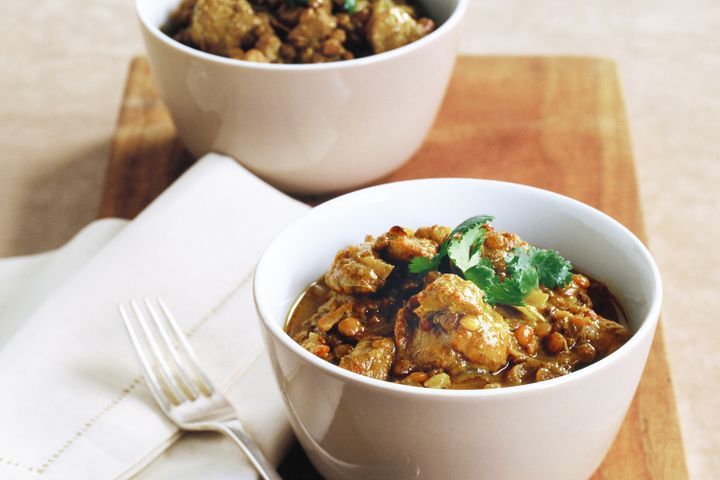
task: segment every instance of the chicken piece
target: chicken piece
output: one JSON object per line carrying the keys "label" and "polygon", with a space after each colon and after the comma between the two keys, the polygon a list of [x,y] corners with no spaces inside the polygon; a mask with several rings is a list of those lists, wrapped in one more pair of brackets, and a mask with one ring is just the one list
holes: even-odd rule
{"label": "chicken piece", "polygon": [[373,338],[367,338],[360,340],[352,350],[340,360],[339,366],[347,370],[380,380],[387,380],[389,371],[394,357],[395,346],[392,339],[385,337],[377,337]]}
{"label": "chicken piece", "polygon": [[453,274],[442,274],[417,295],[418,307],[413,310],[416,315],[422,319],[438,313],[451,313],[479,315],[485,310],[491,310],[483,301],[483,292],[473,283]]}
{"label": "chicken piece", "polygon": [[394,260],[408,262],[414,258],[419,256],[428,258],[432,258],[437,252],[438,245],[431,240],[424,238],[419,238],[409,229],[405,229],[398,226],[394,226],[386,233],[380,236],[375,242],[374,247],[378,250],[386,250],[389,257]]}
{"label": "chicken piece", "polygon": [[313,63],[339,60],[345,58],[351,58],[351,53],[346,50],[343,45],[346,36],[345,32],[337,28],[337,22],[331,11],[331,3],[324,3],[318,7],[311,7],[306,9],[300,14],[297,25],[289,32],[287,39],[299,54],[299,60],[303,63]]}
{"label": "chicken piece", "polygon": [[324,315],[317,320],[316,326],[318,330],[324,333],[329,331],[337,324],[352,312],[352,303],[346,303]]}
{"label": "chicken piece", "polygon": [[491,314],[473,318],[473,330],[468,330],[467,327],[458,329],[452,339],[452,345],[454,350],[460,353],[473,364],[485,368],[489,371],[498,370],[506,364],[511,343],[510,329],[500,316],[489,310]]}
{"label": "chicken piece", "polygon": [[199,49],[212,53],[228,56],[233,49],[249,47],[254,40],[252,33],[258,24],[258,19],[254,12],[252,7],[247,0],[197,0],[193,10],[189,34],[192,41]]}
{"label": "chicken piece", "polygon": [[416,19],[415,11],[411,6],[400,4],[393,0],[377,0],[374,5],[373,11],[369,21],[367,34],[374,53],[380,53],[394,49],[416,41],[431,32],[434,28],[434,22],[428,18]]}
{"label": "chicken piece", "polygon": [[597,332],[589,342],[595,349],[600,357],[606,356],[618,349],[622,345],[627,342],[630,336],[630,332],[622,325],[614,321],[599,317],[597,324]]}
{"label": "chicken piece", "polygon": [[297,26],[291,30],[288,35],[288,39],[293,46],[297,48],[311,48],[315,50],[319,50],[324,40],[330,36],[337,26],[337,22],[331,12],[324,8],[306,8],[300,15]]}
{"label": "chicken piece", "polygon": [[330,348],[327,344],[327,340],[322,336],[313,332],[310,332],[305,340],[301,342],[301,346],[313,354],[324,360],[329,361],[333,361],[333,355]]}
{"label": "chicken piece", "polygon": [[334,291],[348,295],[357,294],[365,294],[375,292],[384,284],[394,267],[380,259],[372,248],[372,244],[367,241],[357,246],[352,246],[338,253],[325,276],[325,283]]}
{"label": "chicken piece", "polygon": [[416,229],[415,236],[419,238],[428,239],[434,242],[438,245],[442,244],[447,238],[451,232],[451,227],[434,225],[430,227],[423,227]]}
{"label": "chicken piece", "polygon": [[267,12],[262,12],[257,14],[258,21],[253,33],[257,40],[255,41],[254,48],[263,54],[267,62],[276,62],[279,58],[279,54],[282,43],[281,39],[276,35],[272,25],[272,18]]}
{"label": "chicken piece", "polygon": [[410,315],[409,306],[400,311],[396,319],[395,334],[400,356],[422,369],[442,369],[451,374],[458,374],[471,369],[478,369],[490,372],[497,370],[506,364],[513,340],[508,324],[491,307],[484,303],[482,291],[474,284],[452,274],[443,274],[407,303],[413,307]]}

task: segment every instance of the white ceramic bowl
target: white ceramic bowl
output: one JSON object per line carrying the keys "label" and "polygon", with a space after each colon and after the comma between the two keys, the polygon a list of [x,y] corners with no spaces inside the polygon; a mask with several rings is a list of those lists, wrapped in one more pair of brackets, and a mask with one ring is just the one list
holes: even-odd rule
{"label": "white ceramic bowl", "polygon": [[420,0],[439,27],[434,32],[416,42],[389,52],[353,60],[311,65],[262,64],[229,59],[192,49],[166,36],[158,29],[181,0],[136,0],[136,6],[151,65],[162,99],[168,107],[183,143],[198,157],[212,151],[230,155],[257,174],[280,188],[301,193],[339,191],[367,183],[392,171],[411,157],[421,145],[439,109],[455,60],[461,22],[469,0]]}
{"label": "white ceramic bowl", "polygon": [[[393,183],[351,193],[316,207],[282,232],[269,246],[257,266],[254,287],[256,305],[275,372],[296,434],[320,474],[330,479],[442,479],[530,479],[577,480],[589,477],[601,463],[623,420],[637,386],[649,351],[660,310],[662,290],[658,269],[648,251],[634,235],[616,221],[589,206],[563,196],[530,187],[493,181],[461,179],[435,179]],[[495,214],[495,227],[515,232],[532,244],[561,251],[578,269],[607,284],[627,312],[633,337],[615,353],[581,370],[562,377],[535,384],[491,390],[450,391],[426,389],[384,382],[354,374],[317,358],[296,344],[283,330],[288,309],[301,292],[328,268],[337,250],[361,241],[367,233],[378,235],[396,224],[412,227],[439,223],[452,226],[474,214]]]}

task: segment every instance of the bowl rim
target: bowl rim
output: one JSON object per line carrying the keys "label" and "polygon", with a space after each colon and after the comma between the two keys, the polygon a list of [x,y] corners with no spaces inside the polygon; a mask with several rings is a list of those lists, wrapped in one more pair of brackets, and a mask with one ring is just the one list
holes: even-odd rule
{"label": "bowl rim", "polygon": [[388,61],[400,56],[404,56],[433,42],[450,31],[454,30],[464,17],[469,5],[469,0],[458,0],[454,9],[445,22],[426,36],[407,45],[385,52],[364,57],[326,63],[306,64],[278,64],[253,62],[228,58],[198,50],[185,45],[162,32],[158,26],[149,21],[142,6],[147,3],[147,0],[135,0],[135,11],[142,27],[159,41],[191,57],[223,65],[240,68],[247,68],[253,70],[307,72],[331,70],[340,70]]}
{"label": "bowl rim", "polygon": [[[408,395],[421,397],[468,398],[498,397],[520,395],[556,388],[595,374],[626,357],[639,348],[648,337],[652,340],[659,318],[663,294],[662,282],[658,266],[647,248],[638,237],[622,224],[600,210],[567,196],[547,190],[523,184],[493,180],[466,178],[431,178],[393,182],[361,189],[339,196],[313,208],[289,224],[269,243],[257,264],[253,278],[253,299],[259,321],[265,330],[302,362],[318,369],[323,373],[360,386],[394,395]],[[625,344],[609,355],[592,364],[563,376],[536,383],[490,389],[474,389],[460,390],[423,388],[370,378],[341,368],[314,355],[299,345],[278,325],[268,320],[269,314],[258,299],[263,273],[269,255],[284,236],[314,212],[337,208],[336,204],[351,201],[356,197],[369,196],[379,190],[399,188],[411,184],[434,184],[439,183],[476,186],[492,185],[504,188],[526,190],[565,202],[611,223],[630,240],[650,269],[653,294],[650,306],[638,329]]]}

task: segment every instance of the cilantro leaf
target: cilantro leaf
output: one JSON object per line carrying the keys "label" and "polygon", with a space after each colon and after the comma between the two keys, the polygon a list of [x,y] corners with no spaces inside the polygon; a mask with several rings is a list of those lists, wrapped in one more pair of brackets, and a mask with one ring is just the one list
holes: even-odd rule
{"label": "cilantro leaf", "polygon": [[345,11],[351,14],[355,14],[357,6],[356,0],[344,0],[343,7]]}
{"label": "cilantro leaf", "polygon": [[539,283],[551,289],[555,289],[569,284],[572,278],[572,264],[564,258],[556,251],[536,248],[532,246],[526,249],[520,248],[514,249],[512,253],[508,254],[505,259],[507,268],[509,275],[514,276],[523,271],[531,268],[537,271]]}
{"label": "cilantro leaf", "polygon": [[520,271],[514,276],[508,277],[502,282],[497,282],[486,290],[486,301],[491,304],[500,304],[520,306],[524,306],[524,301],[530,292],[538,287],[538,276],[536,270],[531,268]]}
{"label": "cilantro leaf", "polygon": [[[448,255],[448,251],[452,242],[463,236],[469,231],[483,226],[487,223],[492,221],[495,217],[488,215],[481,215],[468,218],[459,225],[450,233],[445,241],[440,246],[436,255],[431,259],[420,257],[413,258],[409,266],[409,272],[418,274],[437,269],[441,263]],[[473,251],[469,257],[475,261],[474,255],[477,251]],[[472,235],[477,237],[477,232]],[[456,255],[460,254],[456,250]],[[457,245],[454,249],[458,249]]]}
{"label": "cilantro leaf", "polygon": [[572,264],[564,258],[555,250],[550,250],[536,249],[533,258],[533,264],[538,273],[540,283],[551,289],[554,289],[568,285],[572,279]]}
{"label": "cilantro leaf", "polygon": [[478,226],[482,226],[493,221],[495,216],[487,215],[477,215],[479,216],[474,216],[467,219],[457,226],[450,234],[448,238],[452,238],[458,234],[463,234],[474,228]]}
{"label": "cilantro leaf", "polygon": [[516,248],[505,256],[505,260],[507,272],[510,276],[514,276],[525,270],[533,267],[533,256],[532,251],[533,247],[530,247],[530,249]]}
{"label": "cilantro leaf", "polygon": [[495,283],[499,281],[491,262],[485,258],[481,258],[477,266],[472,267],[464,272],[464,275],[466,279],[471,281],[483,290],[487,290]]}
{"label": "cilantro leaf", "polygon": [[538,287],[538,276],[537,271],[533,268],[527,268],[517,271],[515,275],[507,278],[502,282],[495,272],[491,262],[484,257],[477,266],[470,269],[464,273],[466,278],[474,283],[484,291],[485,295],[485,301],[490,305],[500,304],[522,306],[527,295],[533,290]]}
{"label": "cilantro leaf", "polygon": [[572,265],[556,251],[541,249],[530,246],[526,248],[516,248],[505,256],[505,261],[507,276],[503,281],[496,273],[493,264],[489,259],[482,257],[482,248],[486,235],[485,225],[495,218],[486,214],[469,218],[456,227],[440,246],[436,255],[430,259],[422,257],[413,258],[409,265],[410,273],[422,273],[439,268],[447,256],[453,265],[462,272],[464,278],[474,283],[483,290],[486,302],[492,305],[499,304],[522,306],[527,296],[541,285],[554,289],[569,284],[572,277]]}
{"label": "cilantro leaf", "polygon": [[409,271],[412,273],[422,273],[433,270],[436,270],[439,266],[442,259],[439,255],[435,255],[431,260],[425,257],[414,257],[411,261],[409,265]]}
{"label": "cilantro leaf", "polygon": [[478,224],[468,230],[460,236],[456,236],[450,239],[447,250],[448,255],[458,269],[464,272],[469,269],[477,265],[480,260],[480,249],[485,239],[486,232],[483,226],[484,224]]}

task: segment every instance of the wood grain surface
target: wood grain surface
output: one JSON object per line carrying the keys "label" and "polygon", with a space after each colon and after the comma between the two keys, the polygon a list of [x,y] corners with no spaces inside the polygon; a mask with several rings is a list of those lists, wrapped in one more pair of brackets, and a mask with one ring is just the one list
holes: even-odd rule
{"label": "wood grain surface", "polygon": [[[532,185],[565,194],[589,204],[616,218],[643,239],[645,235],[623,102],[614,63],[603,59],[554,57],[460,57],[443,106],[434,127],[420,151],[403,167],[377,183],[415,178],[442,177],[468,177],[497,179]],[[137,58],[132,63],[109,164],[99,216],[133,218],[194,161],[176,139],[172,121],[159,98],[145,58]],[[687,472],[661,326],[659,326],[640,386],[616,441],[593,479],[687,479]],[[280,467],[283,478],[319,478],[297,444]],[[325,198],[304,198],[309,203],[315,204]]]}

